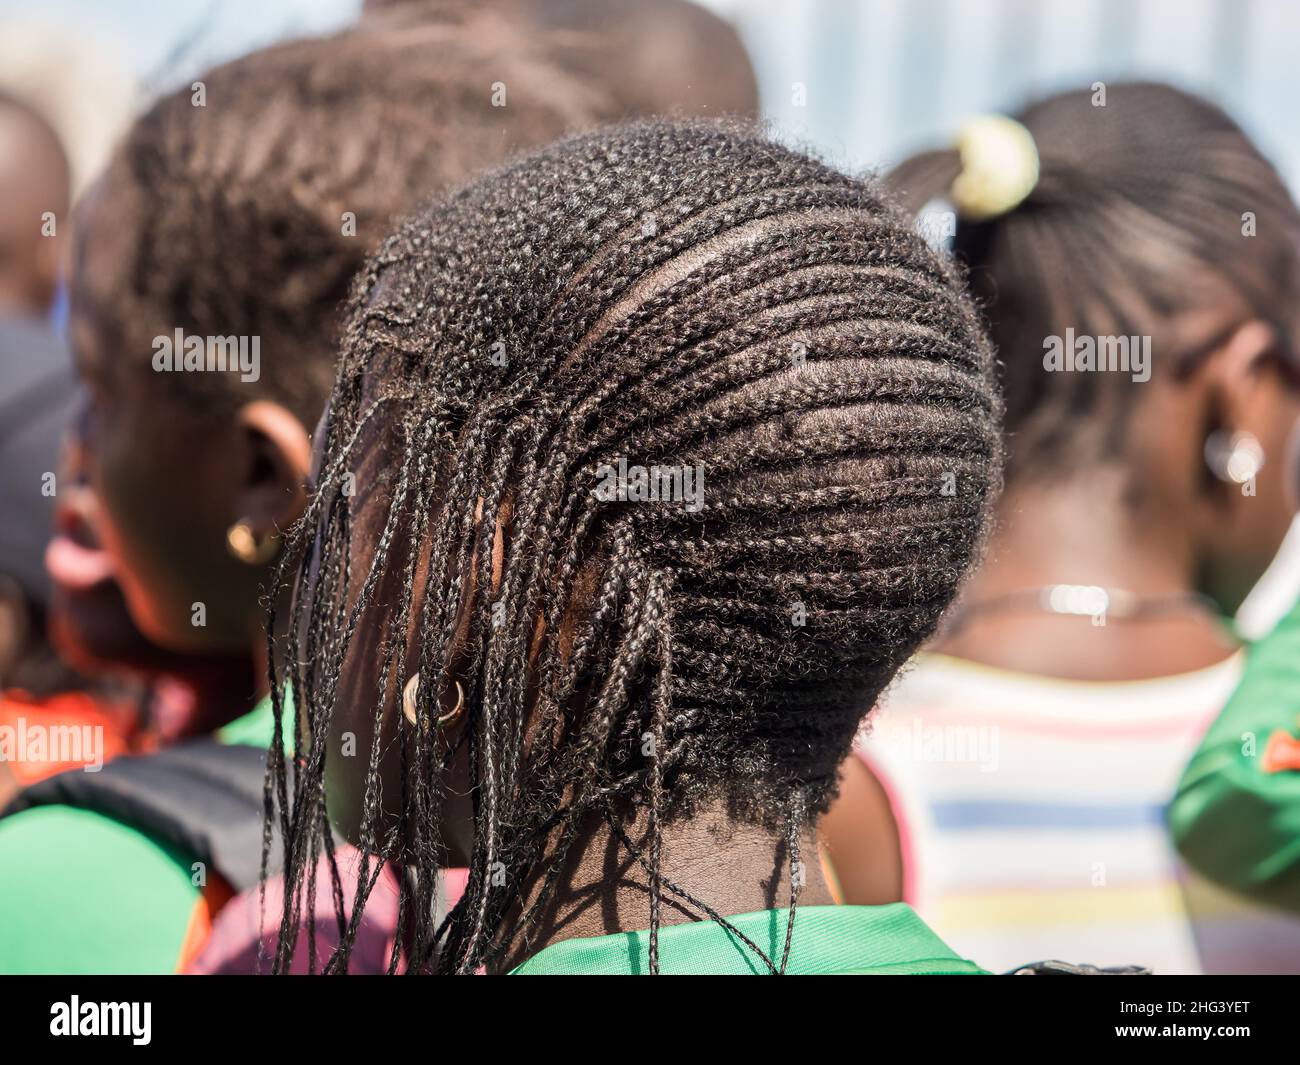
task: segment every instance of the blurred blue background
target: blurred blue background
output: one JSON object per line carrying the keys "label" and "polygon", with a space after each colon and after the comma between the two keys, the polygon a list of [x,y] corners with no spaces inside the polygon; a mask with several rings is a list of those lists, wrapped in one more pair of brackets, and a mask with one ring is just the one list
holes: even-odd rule
{"label": "blurred blue background", "polygon": [[[760,75],[766,112],[781,128],[802,136],[850,167],[889,165],[915,150],[949,143],[962,119],[975,112],[1014,110],[1035,96],[1103,81],[1143,78],[1165,80],[1214,98],[1239,120],[1283,169],[1293,186],[1300,185],[1300,109],[1297,105],[1300,7],[1294,0],[805,0],[721,0],[711,5],[741,26]],[[792,83],[807,84],[807,107],[792,107]]]}
{"label": "blurred blue background", "polygon": [[[977,112],[1012,109],[1030,97],[1060,88],[1137,76],[1160,78],[1212,96],[1236,116],[1277,162],[1294,186],[1300,185],[1300,72],[1300,4],[1292,0],[705,0],[706,5],[736,22],[749,45],[762,85],[765,112],[784,137],[813,145],[838,164],[856,169],[888,164],[921,147],[947,142],[964,116]],[[172,86],[211,64],[283,37],[334,29],[355,19],[361,0],[0,0],[0,16],[31,16],[93,35],[116,50],[147,93]],[[792,103],[797,82],[806,88],[806,106]]]}

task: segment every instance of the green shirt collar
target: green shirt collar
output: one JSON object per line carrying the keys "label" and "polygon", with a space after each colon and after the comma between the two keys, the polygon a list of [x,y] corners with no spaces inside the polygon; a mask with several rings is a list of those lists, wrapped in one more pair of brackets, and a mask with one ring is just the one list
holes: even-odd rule
{"label": "green shirt collar", "polygon": [[[909,974],[982,974],[984,970],[955,954],[905,903],[880,906],[814,906],[797,908],[788,975]],[[727,929],[710,920],[662,927],[659,937],[660,971],[665,974],[749,975],[767,973],[767,967]],[[637,931],[597,937],[570,939],[551,944],[513,970],[512,975],[632,975],[648,973],[648,931]],[[777,962],[783,950],[788,910],[780,909],[730,916],[727,920]]]}
{"label": "green shirt collar", "polygon": [[[218,729],[215,734],[219,742],[228,745],[241,745],[268,748],[272,742],[274,731],[274,716],[271,696],[269,692],[253,709]],[[286,732],[291,732],[293,707],[289,693],[286,692],[284,710]]]}

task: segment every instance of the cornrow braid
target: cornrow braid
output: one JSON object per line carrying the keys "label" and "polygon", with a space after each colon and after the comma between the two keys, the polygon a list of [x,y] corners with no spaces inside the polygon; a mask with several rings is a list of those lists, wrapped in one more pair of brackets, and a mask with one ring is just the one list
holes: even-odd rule
{"label": "cornrow braid", "polygon": [[[954,272],[914,234],[877,189],[738,126],[650,121],[572,138],[497,172],[402,226],[358,277],[323,445],[318,491],[277,579],[297,582],[284,677],[272,676],[279,722],[285,680],[293,692],[294,734],[310,736],[291,780],[282,755],[271,766],[288,857],[285,915],[297,913],[321,844],[330,723],[355,670],[376,670],[359,711],[403,750],[398,823],[380,817],[380,741],[371,743],[359,837],[364,851],[401,863],[408,877],[401,904],[410,969],[471,973],[507,952],[544,901],[524,899],[521,886],[540,871],[544,899],[581,818],[604,817],[648,878],[653,969],[657,969],[662,892],[703,917],[728,923],[704,901],[684,893],[659,867],[662,824],[720,800],[738,817],[776,830],[795,864],[800,834],[827,806],[857,725],[898,668],[932,630],[977,552],[1000,475],[999,409],[987,340]],[[450,756],[430,726],[454,675],[463,687],[475,819],[468,884],[459,905],[436,928],[428,890],[438,872],[441,773]],[[682,491],[651,502],[605,490],[619,466],[703,471],[695,506]],[[399,712],[402,663],[418,663],[417,726]],[[629,808],[647,812],[646,839],[634,842],[619,819]],[[287,915],[276,964],[286,969],[296,931]],[[761,964],[779,973],[790,955],[790,942]],[[327,966],[346,969],[350,933]]]}

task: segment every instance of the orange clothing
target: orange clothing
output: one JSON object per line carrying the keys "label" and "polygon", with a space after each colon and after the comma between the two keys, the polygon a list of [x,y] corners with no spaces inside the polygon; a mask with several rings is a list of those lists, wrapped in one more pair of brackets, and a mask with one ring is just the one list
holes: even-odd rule
{"label": "orange clothing", "polygon": [[100,765],[131,749],[135,736],[134,715],[130,707],[102,702],[83,692],[69,692],[38,700],[22,690],[12,689],[0,694],[0,758],[21,788],[68,769]]}

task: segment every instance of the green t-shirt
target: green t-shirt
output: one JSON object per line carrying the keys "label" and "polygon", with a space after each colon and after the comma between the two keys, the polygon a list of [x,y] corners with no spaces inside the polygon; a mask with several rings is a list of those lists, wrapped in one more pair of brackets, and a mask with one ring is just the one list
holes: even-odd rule
{"label": "green t-shirt", "polygon": [[[984,974],[984,970],[955,954],[905,903],[877,906],[817,906],[797,908],[787,975],[814,975]],[[662,927],[659,937],[660,972],[667,975],[761,975],[771,970],[730,931],[712,920]],[[596,937],[564,940],[550,945],[514,969],[511,975],[635,975],[649,973],[647,930]],[[755,912],[726,918],[778,965],[785,942],[788,909]]]}
{"label": "green t-shirt", "polygon": [[1178,849],[1193,867],[1210,878],[1249,897],[1293,911],[1300,911],[1300,771],[1271,763],[1265,756],[1275,732],[1284,743],[1300,729],[1300,607],[1298,603],[1270,634],[1251,649],[1240,684],[1202,742],[1185,771],[1169,813],[1169,825]]}
{"label": "green t-shirt", "polygon": [[[0,974],[174,973],[201,891],[192,883],[191,856],[164,845],[122,821],[73,806],[52,805],[33,808],[0,820]],[[223,743],[269,746],[274,726],[269,697],[247,714],[216,732]]]}

